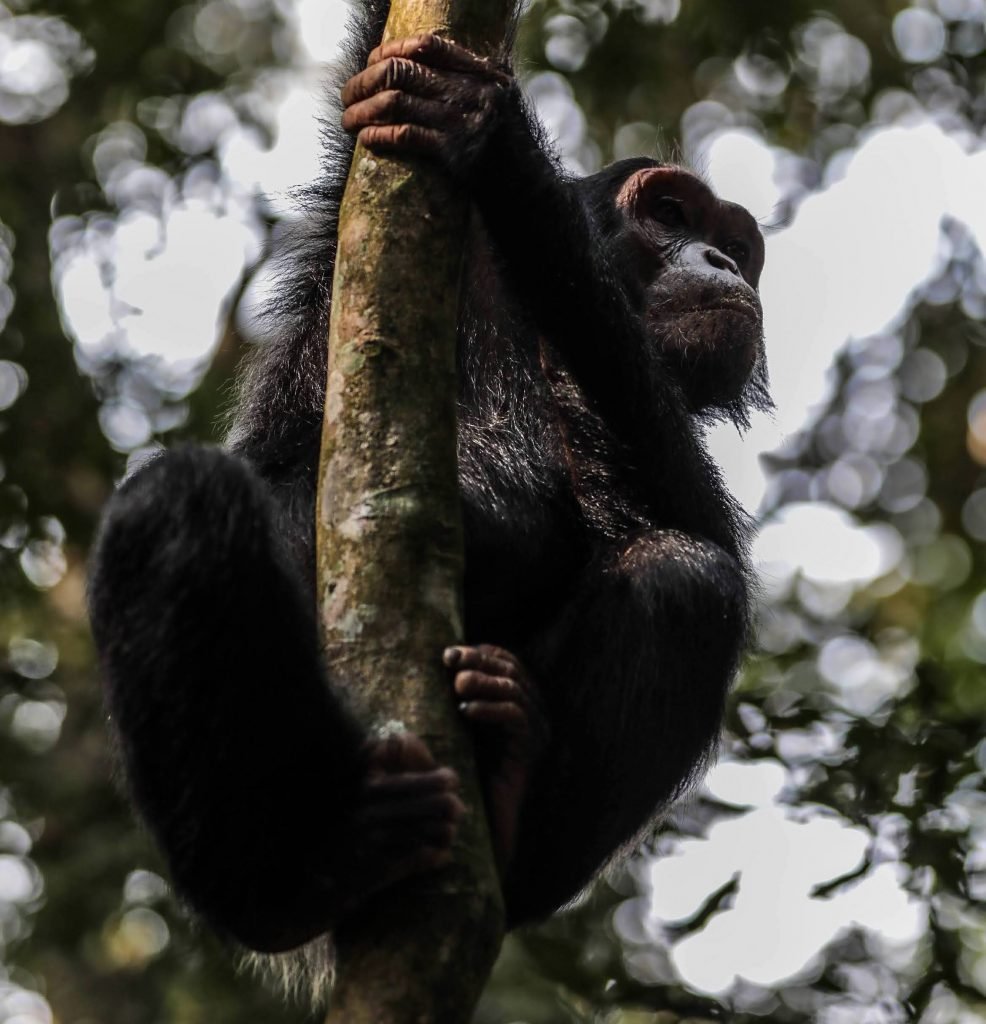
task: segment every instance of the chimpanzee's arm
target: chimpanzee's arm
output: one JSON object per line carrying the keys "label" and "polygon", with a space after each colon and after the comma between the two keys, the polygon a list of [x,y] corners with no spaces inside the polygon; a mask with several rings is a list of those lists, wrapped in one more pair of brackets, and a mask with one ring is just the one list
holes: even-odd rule
{"label": "chimpanzee's arm", "polygon": [[[386,43],[371,53],[367,69],[351,78],[343,90],[343,125],[374,151],[435,159],[466,187],[482,215],[518,304],[562,358],[564,370],[572,375],[586,400],[628,451],[640,453],[630,471],[653,493],[659,490],[665,515],[662,522],[718,541],[730,552],[736,549],[729,532],[736,510],[717,483],[717,474],[693,429],[678,381],[663,366],[644,325],[641,268],[632,266],[633,248],[614,198],[633,168],[622,165],[593,179],[565,180],[542,144],[512,78],[458,46],[431,34]],[[661,475],[674,466],[674,487]]]}
{"label": "chimpanzee's arm", "polygon": [[344,125],[373,151],[427,156],[441,162],[466,188],[479,209],[521,305],[531,312],[540,329],[563,346],[568,364],[579,379],[591,382],[594,396],[612,396],[614,406],[647,409],[656,405],[652,382],[645,381],[638,299],[628,292],[628,277],[611,233],[604,232],[590,210],[584,187],[561,176],[522,100],[513,78],[438,36],[419,36],[387,43],[372,52],[368,69],[350,80],[343,92]]}
{"label": "chimpanzee's arm", "polygon": [[585,179],[574,179],[562,175],[533,116],[527,111],[516,83],[505,89],[499,113],[486,144],[465,179],[472,199],[482,214],[486,230],[502,258],[505,271],[524,308],[530,310],[540,328],[563,343],[577,373],[583,364],[594,377],[613,356],[612,346],[619,346],[631,366],[644,331],[636,311],[642,307],[642,297],[631,289],[632,276],[617,245],[619,228],[613,194],[606,197],[612,212],[606,223],[604,209],[593,210]]}

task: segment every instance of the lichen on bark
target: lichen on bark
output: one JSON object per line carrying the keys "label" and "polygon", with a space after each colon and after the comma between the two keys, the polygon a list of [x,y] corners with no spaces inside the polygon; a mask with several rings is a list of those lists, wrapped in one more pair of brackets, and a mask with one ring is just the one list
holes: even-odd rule
{"label": "lichen on bark", "polygon": [[[400,723],[423,737],[437,759],[460,772],[468,813],[460,829],[453,866],[385,890],[338,930],[339,974],[328,1021],[355,1024],[424,1024],[468,1021],[504,934],[502,903],[468,736],[458,720],[440,652],[462,638],[461,585],[463,559],[456,463],[455,348],[459,282],[468,203],[434,167],[374,157],[357,146],[341,212],[329,342],[329,365],[318,492],[317,529],[318,594],[330,673],[346,687],[354,708],[370,729]],[[394,0],[385,38],[436,30],[483,54],[499,50],[513,7],[507,0]]]}

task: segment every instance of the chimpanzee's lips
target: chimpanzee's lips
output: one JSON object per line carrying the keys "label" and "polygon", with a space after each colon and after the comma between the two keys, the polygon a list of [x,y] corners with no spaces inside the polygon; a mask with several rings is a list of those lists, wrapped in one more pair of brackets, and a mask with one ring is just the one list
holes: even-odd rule
{"label": "chimpanzee's lips", "polygon": [[739,300],[715,303],[711,305],[702,305],[680,310],[677,315],[681,317],[697,314],[724,313],[735,313],[759,322],[761,318],[759,312],[752,304]]}
{"label": "chimpanzee's lips", "polygon": [[723,314],[734,314],[750,318],[758,322],[762,320],[761,306],[758,295],[749,285],[741,281],[724,285],[721,281],[689,278],[682,274],[676,274],[649,289],[645,299],[648,319],[653,323],[663,321],[670,324],[684,317]]}

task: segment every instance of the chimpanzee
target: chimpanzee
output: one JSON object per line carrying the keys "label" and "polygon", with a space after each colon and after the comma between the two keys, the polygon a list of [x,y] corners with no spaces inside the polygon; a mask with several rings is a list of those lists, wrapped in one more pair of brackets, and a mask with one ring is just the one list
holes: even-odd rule
{"label": "chimpanzee", "polygon": [[750,589],[746,522],[702,444],[702,427],[715,418],[745,423],[749,408],[768,405],[757,287],[765,250],[754,219],[682,167],[633,158],[577,181],[560,172],[509,71],[434,35],[397,40],[371,50],[386,13],[384,0],[365,0],[343,74],[342,120],[326,126],[327,169],[312,195],[309,222],[284,262],[282,296],[270,314],[277,334],[248,367],[227,447],[179,447],[149,462],[122,485],[110,502],[95,550],[90,587],[92,623],[107,678],[108,700],[135,802],[165,852],[177,889],[216,929],[256,951],[287,951],[327,931],[374,889],[444,862],[463,808],[454,771],[437,764],[418,736],[366,736],[346,705],[345,681],[325,678],[314,597],[314,500],[326,367],[325,342],[339,203],[355,135],[373,153],[438,162],[474,204],[459,331],[459,468],[466,538],[465,643],[442,652],[453,698],[473,728],[511,927],[546,916],[570,900],[701,773],[716,745],[724,699],[748,633]]}

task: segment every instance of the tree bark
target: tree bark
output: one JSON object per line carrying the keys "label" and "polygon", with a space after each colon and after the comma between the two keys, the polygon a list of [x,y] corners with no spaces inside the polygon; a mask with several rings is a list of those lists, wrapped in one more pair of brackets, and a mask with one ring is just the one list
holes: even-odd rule
{"label": "tree bark", "polygon": [[[438,761],[459,771],[468,812],[460,827],[453,865],[384,891],[337,931],[338,977],[328,1021],[349,1024],[466,1024],[503,941],[503,907],[469,740],[458,719],[441,653],[445,646],[462,640],[462,534],[457,483],[455,346],[462,248],[468,215],[467,202],[434,167],[374,157],[357,146],[341,212],[329,342],[329,370],[320,464],[317,520],[318,594],[331,678],[343,681],[356,711],[371,729],[406,728],[422,736]],[[384,38],[437,30],[481,53],[496,52],[508,27],[512,2],[497,0],[394,0]]]}

